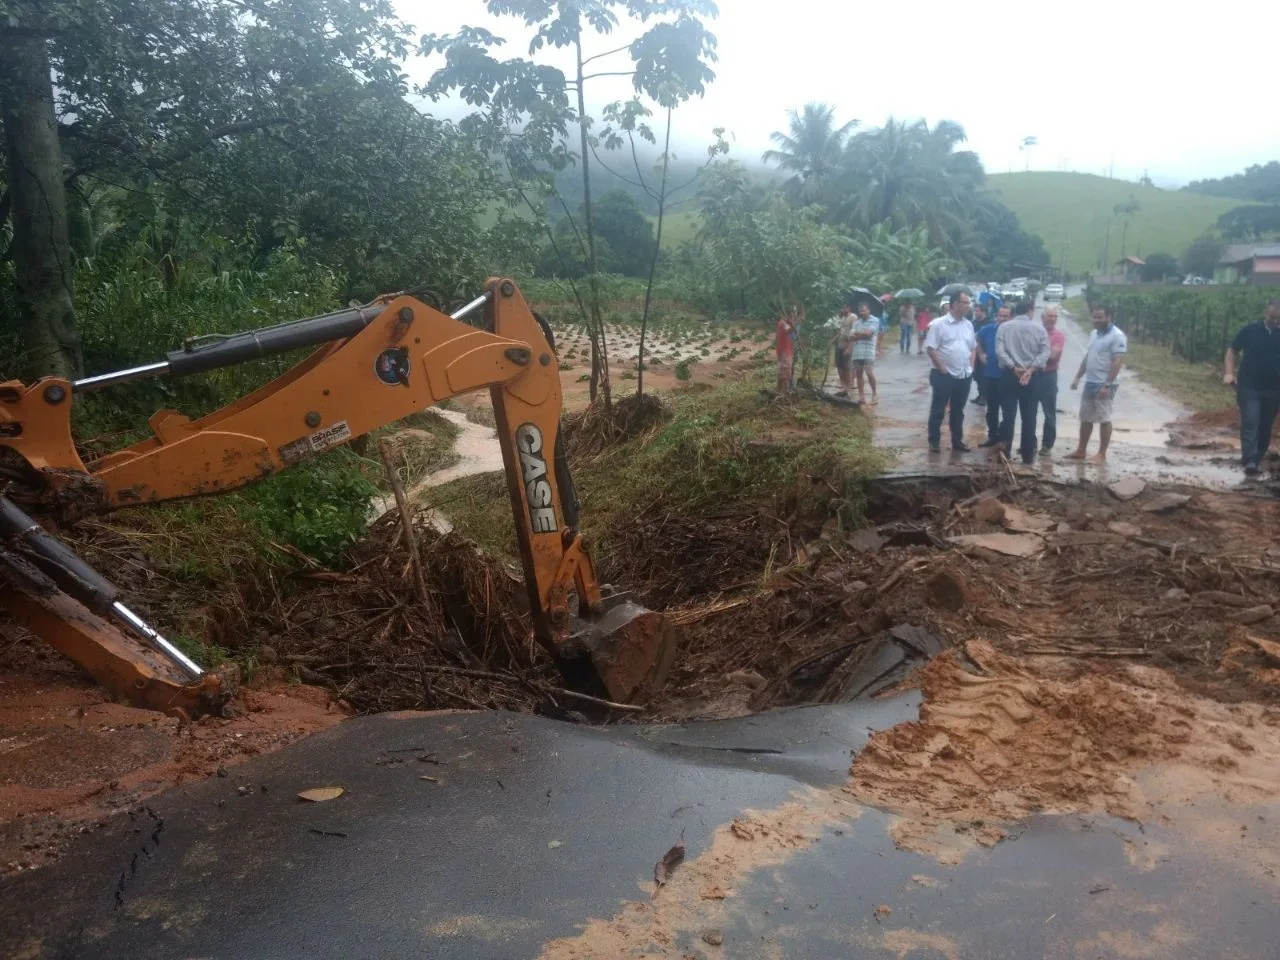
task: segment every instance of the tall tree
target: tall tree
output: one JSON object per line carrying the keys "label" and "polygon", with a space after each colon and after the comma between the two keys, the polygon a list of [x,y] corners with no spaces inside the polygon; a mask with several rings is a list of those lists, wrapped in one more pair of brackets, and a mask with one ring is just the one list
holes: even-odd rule
{"label": "tall tree", "polygon": [[654,285],[662,252],[662,236],[668,202],[694,185],[714,160],[729,149],[722,127],[714,129],[715,142],[708,148],[705,162],[686,179],[673,183],[670,178],[672,161],[671,138],[674,107],[669,105],[665,110],[665,128],[662,150],[656,165],[658,171],[646,174],[640,159],[636,138],[656,144],[656,137],[646,121],[652,113],[637,97],[624,103],[615,103],[606,108],[604,115],[609,124],[602,132],[605,148],[618,149],[628,145],[634,171],[634,177],[617,172],[601,161],[602,166],[620,180],[640,189],[656,206],[656,233],[652,241],[648,265],[648,274],[641,319],[637,361],[637,396],[643,396],[646,339]]}
{"label": "tall tree", "polygon": [[1181,270],[1186,273],[1204,277],[1211,277],[1225,249],[1225,242],[1215,234],[1207,232],[1195,238],[1183,253],[1180,263]]}
{"label": "tall tree", "polygon": [[788,110],[788,130],[771,133],[771,139],[778,147],[763,153],[763,159],[792,174],[788,182],[796,195],[808,202],[819,201],[838,169],[846,142],[860,121],[852,120],[837,127],[834,107],[821,103],[812,102],[804,105],[801,111]]}
{"label": "tall tree", "polygon": [[1132,220],[1141,209],[1141,205],[1134,195],[1130,194],[1127,200],[1113,206],[1113,213],[1121,219],[1122,227],[1121,250],[1121,260],[1126,256],[1127,232]]}
{"label": "tall tree", "polygon": [[74,258],[69,236],[66,200],[47,45],[31,9],[11,9],[8,25],[0,25],[0,119],[3,123],[9,180],[5,207],[12,210],[16,297],[20,327],[27,352],[25,367],[33,373],[72,377],[82,370],[83,361],[74,319]]}
{"label": "tall tree", "polygon": [[394,82],[400,73],[395,60],[406,53],[404,30],[387,0],[254,0],[249,11],[240,0],[6,0],[0,32],[0,106],[10,172],[9,192],[14,219],[13,257],[31,374],[76,374],[81,364],[74,323],[74,278],[69,253],[65,189],[91,177],[137,190],[160,185],[180,196],[187,190],[188,161],[252,133],[314,127],[319,122],[307,92],[339,70],[371,83]]}
{"label": "tall tree", "polygon": [[1178,272],[1178,261],[1170,254],[1162,252],[1154,252],[1146,256],[1144,265],[1140,271],[1141,279],[1145,282],[1160,282],[1170,277],[1176,276]]}
{"label": "tall tree", "polygon": [[[663,106],[673,106],[703,92],[713,77],[716,41],[703,21],[718,15],[712,0],[485,0],[490,14],[515,17],[536,30],[525,57],[499,61],[492,52],[505,41],[487,30],[467,26],[453,36],[427,35],[420,41],[423,53],[444,53],[445,61],[422,90],[435,99],[455,92],[478,111],[465,122],[468,130],[486,129],[500,137],[512,176],[550,186],[555,171],[574,161],[582,165],[584,230],[579,231],[589,267],[587,321],[592,351],[591,396],[602,390],[606,407],[610,402],[607,353],[598,281],[599,265],[591,179],[592,119],[586,108],[586,88],[589,81],[604,76],[629,76],[636,91]],[[624,17],[648,27],[630,43],[596,52],[586,50],[585,42],[612,34]],[[572,53],[572,73],[534,58],[547,47]],[[577,126],[577,156],[565,147],[571,128]],[[616,67],[611,59],[623,55],[629,59]],[[565,216],[572,216],[567,204],[561,203]]]}
{"label": "tall tree", "polygon": [[963,128],[953,122],[942,122],[931,130],[923,121],[909,124],[889,119],[881,129],[863,132],[850,139],[843,159],[840,191],[843,196],[837,215],[853,229],[867,229],[878,223],[888,222],[893,229],[926,226],[931,242],[955,254],[961,253],[985,173],[974,153],[955,149],[966,140]]}

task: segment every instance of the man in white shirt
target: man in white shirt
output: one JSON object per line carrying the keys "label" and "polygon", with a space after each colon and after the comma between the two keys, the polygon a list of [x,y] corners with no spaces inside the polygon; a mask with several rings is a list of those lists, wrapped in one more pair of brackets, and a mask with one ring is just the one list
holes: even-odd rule
{"label": "man in white shirt", "polygon": [[1124,362],[1127,349],[1127,340],[1124,333],[1114,324],[1110,309],[1099,305],[1092,310],[1093,330],[1085,355],[1078,372],[1071,385],[1072,390],[1078,389],[1081,379],[1086,381],[1080,409],[1080,434],[1078,448],[1065,458],[1072,460],[1084,460],[1094,422],[1099,423],[1100,443],[1094,462],[1104,463],[1112,434],[1112,407],[1117,386],[1116,381]]}
{"label": "man in white shirt", "polygon": [[928,424],[928,439],[931,452],[941,452],[941,426],[946,408],[950,405],[950,429],[952,450],[961,452],[969,450],[963,439],[964,409],[968,399],[977,344],[974,328],[966,315],[970,307],[970,294],[960,292],[950,295],[948,312],[931,323],[925,337],[925,349],[934,368],[929,372],[932,395]]}

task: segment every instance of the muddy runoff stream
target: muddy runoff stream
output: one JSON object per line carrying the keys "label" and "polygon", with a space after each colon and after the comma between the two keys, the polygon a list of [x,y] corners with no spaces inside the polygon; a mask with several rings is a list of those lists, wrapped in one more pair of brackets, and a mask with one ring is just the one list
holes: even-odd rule
{"label": "muddy runoff stream", "polygon": [[[505,468],[494,427],[472,421],[459,411],[437,408],[429,408],[459,429],[453,447],[458,460],[450,466],[431,472],[405,492],[411,502],[416,501],[425,490],[470,476],[501,471]],[[453,526],[447,515],[433,507],[424,514],[429,523],[441,533],[452,532]],[[372,520],[377,520],[395,507],[394,497],[390,494],[373,499],[371,505]]]}

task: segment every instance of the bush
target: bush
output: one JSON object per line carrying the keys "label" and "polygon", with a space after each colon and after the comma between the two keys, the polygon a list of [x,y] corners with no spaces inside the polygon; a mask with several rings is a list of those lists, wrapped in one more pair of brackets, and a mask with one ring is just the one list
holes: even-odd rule
{"label": "bush", "polygon": [[678,362],[674,369],[674,374],[677,380],[684,381],[688,381],[691,377],[691,368],[696,361],[692,358],[688,358]]}
{"label": "bush", "polygon": [[373,480],[362,471],[355,455],[346,450],[337,450],[300,464],[246,489],[243,496],[248,506],[247,519],[271,540],[291,544],[322,564],[331,565],[339,561],[344,550],[365,532],[371,513],[370,501],[379,491]]}

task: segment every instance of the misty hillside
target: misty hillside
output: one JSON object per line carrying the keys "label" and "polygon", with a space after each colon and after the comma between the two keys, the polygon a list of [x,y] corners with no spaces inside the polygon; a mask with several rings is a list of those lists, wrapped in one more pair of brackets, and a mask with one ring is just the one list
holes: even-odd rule
{"label": "misty hillside", "polygon": [[1160,251],[1179,257],[1197,235],[1214,227],[1219,215],[1242,204],[1239,200],[1144,186],[1131,182],[1082,173],[1040,171],[990,175],[987,186],[1015,213],[1024,229],[1042,238],[1055,264],[1060,263],[1065,249],[1070,272],[1081,273],[1105,266],[1104,259],[1113,262],[1121,257],[1122,223],[1114,208],[1132,198],[1140,205],[1129,226],[1123,253],[1141,256]]}

